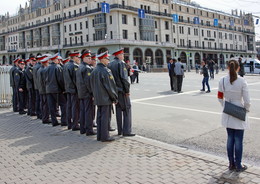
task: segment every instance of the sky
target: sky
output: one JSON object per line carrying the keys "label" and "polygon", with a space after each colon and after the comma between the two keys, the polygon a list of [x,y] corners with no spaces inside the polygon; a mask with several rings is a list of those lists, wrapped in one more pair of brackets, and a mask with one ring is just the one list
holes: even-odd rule
{"label": "sky", "polygon": [[[203,7],[205,7],[230,13],[231,13],[231,9],[238,9],[238,13],[240,10],[244,11],[247,13],[253,13],[253,15],[258,16],[260,19],[260,4],[259,0],[191,0],[199,4]],[[8,10],[10,14],[11,15],[15,14],[18,10],[21,3],[23,8],[25,6],[25,2],[28,2],[28,0],[8,0],[7,3],[1,3],[0,11],[0,15],[4,15]],[[259,20],[259,24],[255,26],[256,30],[256,34],[257,40],[260,40],[260,22]]]}

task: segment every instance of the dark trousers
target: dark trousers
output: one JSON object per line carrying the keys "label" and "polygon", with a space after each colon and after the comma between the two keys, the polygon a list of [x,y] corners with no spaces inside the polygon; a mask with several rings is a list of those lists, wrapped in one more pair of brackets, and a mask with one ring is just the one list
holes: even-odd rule
{"label": "dark trousers", "polygon": [[67,125],[66,120],[66,101],[64,96],[63,95],[63,94],[52,93],[47,95],[49,108],[50,110],[51,118],[52,122],[52,126],[53,125],[59,124],[58,123],[56,115],[56,108],[57,102],[61,108],[61,123],[65,125],[66,123]]}
{"label": "dark trousers", "polygon": [[228,139],[227,140],[227,149],[228,157],[230,164],[234,165],[239,169],[241,169],[242,165],[241,164],[243,148],[243,140],[244,130],[239,130],[227,128]]}
{"label": "dark trousers", "polygon": [[18,101],[19,97],[18,91],[16,87],[12,87],[13,91],[12,102],[13,106],[13,110],[14,112],[18,112],[19,111],[18,108],[19,110],[18,103],[19,105]]}
{"label": "dark trousers", "polygon": [[108,139],[109,137],[109,119],[110,109],[111,109],[110,105],[105,105],[107,106],[98,106],[97,113],[97,140],[100,141],[104,141]]}
{"label": "dark trousers", "polygon": [[171,90],[177,91],[177,80],[176,76],[172,75],[169,75],[170,79],[170,82]]}
{"label": "dark trousers", "polygon": [[78,96],[75,92],[75,94],[71,94],[71,106],[72,120],[73,124],[72,122],[72,129],[78,127],[79,119],[79,101]]}
{"label": "dark trousers", "polygon": [[93,128],[94,114],[94,108],[93,101],[92,97],[88,97],[88,98],[80,100],[80,133],[89,133],[93,132]]}
{"label": "dark trousers", "polygon": [[133,76],[133,82],[134,84],[135,80],[137,80],[136,83],[139,83],[139,73],[134,73]]}
{"label": "dark trousers", "polygon": [[49,108],[47,99],[47,95],[45,94],[40,94],[40,102],[41,106],[42,118],[42,122],[49,122]]}
{"label": "dark trousers", "polygon": [[71,98],[71,94],[69,93],[67,93],[67,98],[66,113],[67,115],[66,116],[68,127],[69,128],[71,128],[72,124],[71,125],[72,113],[72,107]]}
{"label": "dark trousers", "polygon": [[35,110],[36,95],[35,90],[31,88],[29,90],[29,96],[28,111],[28,115],[34,115],[36,113]]}
{"label": "dark trousers", "polygon": [[35,108],[36,112],[37,118],[41,118],[40,119],[42,118],[42,114],[40,100],[41,102],[40,97],[39,90],[35,90],[36,98]]}
{"label": "dark trousers", "polygon": [[183,75],[179,75],[175,76],[177,77],[177,90],[179,93],[182,89]]}
{"label": "dark trousers", "polygon": [[210,78],[214,79],[214,69],[210,69]]}
{"label": "dark trousers", "polygon": [[209,78],[210,77],[204,77],[202,82],[202,86],[203,88],[201,89],[205,90],[205,83],[208,89],[208,91],[210,91],[210,87],[208,82]]}
{"label": "dark trousers", "polygon": [[18,91],[19,101],[19,112],[20,112],[24,111],[25,107],[25,92],[22,92]]}
{"label": "dark trousers", "polygon": [[131,106],[130,97],[125,95],[125,94],[119,92],[118,95],[118,99],[119,103],[117,103],[116,108],[116,118],[117,122],[118,134],[130,134],[132,130],[132,121]]}

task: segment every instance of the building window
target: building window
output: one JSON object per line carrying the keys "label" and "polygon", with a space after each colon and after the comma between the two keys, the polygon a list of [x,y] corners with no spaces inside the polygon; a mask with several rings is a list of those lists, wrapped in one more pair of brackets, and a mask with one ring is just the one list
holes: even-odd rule
{"label": "building window", "polygon": [[204,30],[202,30],[202,36],[204,36]]}
{"label": "building window", "polygon": [[95,20],[93,18],[92,23],[92,27],[95,27]]}
{"label": "building window", "polygon": [[188,27],[188,35],[190,35],[190,27]]}
{"label": "building window", "polygon": [[86,29],[88,29],[88,21],[84,22],[86,23]]}
{"label": "building window", "polygon": [[127,24],[127,15],[122,15],[122,24]]}
{"label": "building window", "polygon": [[76,32],[77,30],[77,24],[75,22],[74,26]]}
{"label": "building window", "polygon": [[173,25],[173,33],[175,33],[175,25]]}
{"label": "building window", "polygon": [[110,31],[110,39],[113,39],[113,33],[114,32]]}
{"label": "building window", "polygon": [[80,22],[80,29],[81,31],[83,27],[82,26],[82,22]]}
{"label": "building window", "polygon": [[138,25],[136,23],[136,18],[133,18],[134,26]]}
{"label": "building window", "polygon": [[123,30],[123,39],[128,39],[128,30]]}
{"label": "building window", "polygon": [[169,22],[167,21],[165,21],[165,29],[168,30],[169,30]]}
{"label": "building window", "polygon": [[112,16],[110,16],[110,24],[112,24]]}
{"label": "building window", "polygon": [[134,39],[137,40],[137,33],[135,31],[134,35]]}
{"label": "building window", "polygon": [[155,21],[155,27],[157,30],[157,21]]}
{"label": "building window", "polygon": [[156,42],[158,42],[158,35],[155,35],[156,39]]}
{"label": "building window", "polygon": [[67,26],[64,26],[64,30],[65,34],[67,30],[66,27]]}
{"label": "building window", "polygon": [[69,25],[69,30],[71,33],[71,25]]}
{"label": "building window", "polygon": [[168,33],[167,35],[166,33],[165,38],[166,42],[169,42],[170,41]]}

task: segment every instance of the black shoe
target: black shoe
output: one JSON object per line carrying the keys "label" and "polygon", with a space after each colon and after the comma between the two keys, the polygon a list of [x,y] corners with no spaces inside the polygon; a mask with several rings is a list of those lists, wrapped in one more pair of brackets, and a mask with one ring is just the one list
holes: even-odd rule
{"label": "black shoe", "polygon": [[206,90],[204,89],[199,90],[202,91],[202,92]]}
{"label": "black shoe", "polygon": [[116,129],[111,127],[110,126],[109,131],[115,131]]}
{"label": "black shoe", "polygon": [[230,171],[237,169],[236,168],[234,164],[229,164],[229,167],[228,167]]}
{"label": "black shoe", "polygon": [[19,112],[19,110],[14,110],[14,112]]}
{"label": "black shoe", "polygon": [[61,126],[67,126],[67,123],[61,123]]}
{"label": "black shoe", "polygon": [[31,113],[30,116],[36,116],[36,113]]}
{"label": "black shoe", "polygon": [[48,121],[45,121],[41,123],[45,124],[49,124],[53,122]]}
{"label": "black shoe", "polygon": [[52,124],[53,127],[61,125],[59,124],[61,123],[59,123]]}
{"label": "black shoe", "polygon": [[101,140],[101,142],[110,142],[116,140],[114,138],[110,137],[109,138],[105,140]]}
{"label": "black shoe", "polygon": [[28,113],[25,111],[20,111],[19,114],[22,115]]}
{"label": "black shoe", "polygon": [[97,124],[93,124],[93,127],[97,127]]}
{"label": "black shoe", "polygon": [[80,135],[81,133],[82,135],[87,133],[85,132],[87,131],[80,131]]}
{"label": "black shoe", "polygon": [[212,91],[207,90],[209,91],[206,91],[206,93],[210,93]]}
{"label": "black shoe", "polygon": [[236,172],[242,172],[246,170],[247,170],[248,167],[246,165],[242,165],[241,168],[238,169],[237,167]]}
{"label": "black shoe", "polygon": [[92,132],[87,132],[86,135],[87,136],[97,135],[98,134],[94,131]]}
{"label": "black shoe", "polygon": [[61,115],[60,114],[56,114],[56,117],[61,117]]}
{"label": "black shoe", "polygon": [[123,134],[123,136],[135,136],[135,134],[131,133],[127,134]]}
{"label": "black shoe", "polygon": [[80,130],[80,127],[76,126],[77,127],[72,128],[72,131],[76,131]]}
{"label": "black shoe", "polygon": [[118,135],[121,136],[123,134],[120,132],[118,132]]}

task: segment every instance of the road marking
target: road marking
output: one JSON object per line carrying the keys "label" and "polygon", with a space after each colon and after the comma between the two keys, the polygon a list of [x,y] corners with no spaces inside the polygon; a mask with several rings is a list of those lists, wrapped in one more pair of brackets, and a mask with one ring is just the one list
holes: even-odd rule
{"label": "road marking", "polygon": [[[139,102],[149,100],[159,99],[168,97],[177,96],[189,94],[195,93],[200,91],[199,90],[195,90],[193,91],[189,91],[181,93],[175,93],[171,95],[161,95],[152,97],[137,99],[132,100],[132,102]],[[256,83],[252,83],[248,84],[249,86],[257,84],[260,84],[260,82],[254,82]],[[219,89],[217,88],[212,88],[211,91]]]}
{"label": "road marking", "polygon": [[[167,97],[178,96],[183,95],[190,94],[198,92],[201,92],[198,90],[193,90],[195,91],[191,91],[180,93],[174,93],[170,95],[163,95],[152,97],[137,99],[131,101],[134,102],[138,102],[142,101],[151,100],[163,98]],[[214,88],[210,90],[215,90],[219,88]]]}
{"label": "road marking", "polygon": [[[134,102],[136,103],[145,105],[152,106],[167,108],[175,109],[179,110],[183,110],[196,112],[205,113],[219,115],[223,114],[219,112],[217,112],[209,111],[196,109],[188,108],[173,106],[162,105],[149,103],[141,102]],[[258,120],[260,120],[260,118],[256,117],[249,117],[249,119]]]}

